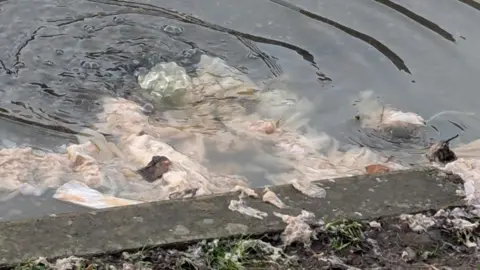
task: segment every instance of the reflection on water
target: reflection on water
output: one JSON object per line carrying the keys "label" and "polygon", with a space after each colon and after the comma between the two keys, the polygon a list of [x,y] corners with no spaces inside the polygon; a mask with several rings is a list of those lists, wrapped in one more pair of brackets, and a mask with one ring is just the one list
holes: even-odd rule
{"label": "reflection on water", "polygon": [[7,200],[0,202],[0,212],[2,215],[0,221],[14,220],[32,218],[36,218],[49,215],[77,212],[84,212],[91,211],[90,209],[59,201],[52,197],[55,192],[54,190],[50,190],[40,197],[34,196],[18,195]]}
{"label": "reflection on water", "polygon": [[[154,104],[156,109],[149,121],[154,125],[188,126],[190,131],[200,133],[204,149],[197,143],[167,132],[163,139],[211,170],[226,175],[241,174],[257,185],[271,183],[272,175],[312,178],[321,176],[330,177],[330,167],[311,173],[297,164],[303,152],[298,152],[292,142],[302,141],[293,134],[299,134],[312,141],[320,140],[322,154],[314,158],[332,157],[328,149],[337,147],[331,137],[338,141],[338,149],[348,151],[362,145],[383,157],[395,156],[412,164],[432,141],[461,134],[459,141],[467,142],[476,139],[480,133],[478,118],[472,115],[446,114],[429,122],[420,137],[403,141],[389,140],[384,133],[363,129],[353,118],[358,110],[352,104],[363,90],[369,89],[382,98],[381,104],[390,104],[407,112],[416,112],[425,119],[442,111],[477,112],[480,59],[475,50],[480,39],[476,26],[480,21],[479,5],[472,1],[357,1],[323,2],[304,0],[294,2],[281,0],[261,1],[246,0],[241,2],[203,0],[193,4],[189,1],[166,2],[162,1],[52,0],[31,1],[0,1],[0,143],[3,148],[28,147],[61,155],[82,131],[100,122],[105,108],[104,97],[123,97],[144,106],[151,101],[142,96],[137,76],[161,62],[174,61],[193,77],[202,54],[220,58],[246,76],[261,90],[285,89],[281,92],[269,91],[259,100],[252,100],[249,95],[224,99],[218,97],[183,108],[171,108],[170,104]],[[303,114],[295,119],[295,112],[287,126],[293,133],[286,132],[269,139],[247,132],[246,122],[268,119],[275,121],[286,116],[282,110],[289,101],[294,103],[293,110]],[[263,116],[238,119],[238,113],[250,115],[254,110]],[[47,200],[43,206],[46,212],[54,203]],[[0,216],[6,218],[7,212],[0,210]],[[306,106],[301,100],[309,100],[310,107]],[[201,116],[200,111],[210,116]]]}

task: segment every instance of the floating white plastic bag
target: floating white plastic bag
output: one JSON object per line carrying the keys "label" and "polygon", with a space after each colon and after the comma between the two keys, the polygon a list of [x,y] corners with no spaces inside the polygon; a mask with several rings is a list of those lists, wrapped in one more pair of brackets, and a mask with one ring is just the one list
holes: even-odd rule
{"label": "floating white plastic bag", "polygon": [[114,207],[131,205],[143,203],[144,202],[118,198],[111,196],[105,195],[96,190],[90,188],[86,185],[78,181],[73,180],[68,182],[57,189],[57,190],[53,197],[55,199],[94,209],[102,209]]}

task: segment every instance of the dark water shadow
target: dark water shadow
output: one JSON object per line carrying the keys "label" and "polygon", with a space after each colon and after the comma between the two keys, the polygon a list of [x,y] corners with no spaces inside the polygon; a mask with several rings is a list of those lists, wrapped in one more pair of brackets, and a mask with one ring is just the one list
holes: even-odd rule
{"label": "dark water shadow", "polygon": [[456,41],[454,37],[448,32],[433,22],[419,15],[400,5],[389,0],[373,0],[376,2],[386,6],[406,16],[416,22],[436,33],[448,40],[454,42]]}
{"label": "dark water shadow", "polygon": [[411,75],[410,71],[402,59],[394,52],[381,42],[370,36],[343,25],[325,17],[313,13],[298,7],[292,4],[282,0],[268,0],[279,5],[297,12],[301,14],[309,17],[320,22],[327,24],[334,27],[339,30],[340,30],[353,37],[365,42],[376,49],[390,60],[398,69],[406,72]]}
{"label": "dark water shadow", "polygon": [[458,0],[458,1],[471,7],[480,11],[480,3],[474,0]]}

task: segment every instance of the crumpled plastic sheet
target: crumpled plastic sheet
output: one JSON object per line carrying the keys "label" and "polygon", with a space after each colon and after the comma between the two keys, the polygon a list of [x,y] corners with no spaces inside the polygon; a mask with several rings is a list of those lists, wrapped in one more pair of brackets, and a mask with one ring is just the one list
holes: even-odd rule
{"label": "crumpled plastic sheet", "polygon": [[402,214],[401,216],[400,214],[400,219],[408,222],[408,224],[411,230],[417,232],[423,231],[427,231],[430,227],[435,225],[435,221],[433,217],[429,217],[423,214],[417,214],[413,215],[407,214]]}
{"label": "crumpled plastic sheet", "polygon": [[360,102],[356,105],[359,111],[361,123],[363,127],[375,128],[388,127],[409,127],[407,126],[415,127],[415,126],[419,127],[426,126],[426,121],[418,114],[411,112],[404,112],[391,107],[392,106],[386,106],[380,105],[380,103],[372,97],[373,92],[369,90],[370,91],[363,91],[360,96]]}
{"label": "crumpled plastic sheet", "polygon": [[143,203],[141,201],[137,201],[124,199],[111,196],[105,195],[95,190],[90,188],[85,184],[81,182],[77,181],[70,181],[58,188],[53,196],[53,198],[63,201],[73,203],[94,209],[103,209],[113,207],[125,206],[130,205]]}
{"label": "crumpled plastic sheet", "polygon": [[247,206],[245,201],[241,198],[238,199],[240,200],[231,200],[229,206],[228,205],[229,210],[234,211],[236,211],[242,214],[253,217],[258,219],[262,219],[268,216],[268,213],[261,211],[251,207]]}
{"label": "crumpled plastic sheet", "polygon": [[307,222],[314,222],[315,216],[314,214],[305,210],[302,210],[301,214],[295,217],[274,212],[273,214],[278,217],[282,219],[287,225],[284,231],[281,236],[284,246],[288,246],[295,242],[303,243],[306,246],[310,246],[312,237],[314,237],[314,231],[311,227]]}
{"label": "crumpled plastic sheet", "polygon": [[281,209],[289,207],[281,201],[276,194],[266,187],[264,191],[264,196],[263,194],[262,200],[265,202],[267,202]]}
{"label": "crumpled plastic sheet", "polygon": [[308,196],[315,198],[325,198],[326,196],[326,190],[312,183],[307,180],[301,181],[295,178],[292,182],[293,187],[302,193]]}

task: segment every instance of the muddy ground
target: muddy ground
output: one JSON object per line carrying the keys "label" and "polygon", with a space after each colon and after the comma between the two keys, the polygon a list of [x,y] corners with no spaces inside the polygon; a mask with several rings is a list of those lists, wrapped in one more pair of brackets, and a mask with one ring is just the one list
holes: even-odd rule
{"label": "muddy ground", "polygon": [[42,260],[26,262],[6,269],[106,269],[252,269],[432,269],[480,269],[480,257],[479,248],[475,246],[480,244],[480,228],[476,225],[480,220],[467,209],[458,209],[426,212],[416,216],[387,217],[368,221],[355,221],[339,220],[327,222],[316,228],[315,237],[310,246],[300,242],[283,248],[281,234],[265,235],[261,237],[248,236],[232,239],[205,241],[187,247],[165,248],[145,247],[139,250],[82,259],[72,257],[52,263]]}

